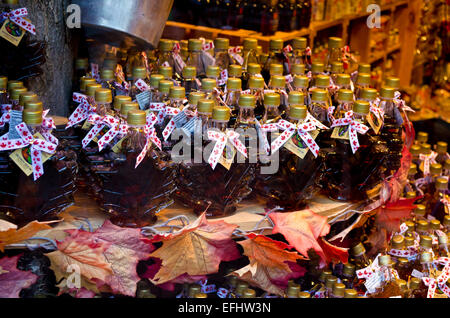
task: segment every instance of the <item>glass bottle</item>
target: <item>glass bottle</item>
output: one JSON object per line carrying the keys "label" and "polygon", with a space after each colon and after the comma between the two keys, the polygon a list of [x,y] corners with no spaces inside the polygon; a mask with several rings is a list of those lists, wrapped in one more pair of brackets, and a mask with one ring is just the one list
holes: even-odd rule
{"label": "glass bottle", "polygon": [[274,75],[270,77],[269,88],[269,89],[274,90],[273,91],[281,96],[281,101],[280,112],[288,114],[289,110],[289,107],[286,94],[286,81],[284,76]]}
{"label": "glass bottle", "polygon": [[238,115],[239,111],[239,106],[238,102],[240,98],[241,89],[242,87],[242,83],[241,79],[237,78],[230,77],[227,81],[227,91],[225,100],[225,104],[231,109],[231,113],[230,126],[233,127],[236,122],[236,119]]}
{"label": "glass bottle", "polygon": [[175,188],[174,177],[174,171],[168,159],[151,145],[141,163],[136,167],[138,157],[146,144],[146,136],[144,130],[146,123],[146,112],[139,110],[132,110],[127,113],[128,132],[122,143],[120,152],[122,156],[114,160],[113,170],[108,173],[101,174],[102,179],[101,200],[101,206],[103,210],[111,215],[111,221],[118,226],[135,227],[140,227],[152,224],[156,221],[156,213],[170,205],[172,201],[170,197]]}
{"label": "glass bottle", "polygon": [[[410,149],[410,152],[412,156],[412,162],[418,167],[419,167],[421,162],[419,158],[420,152],[421,152],[421,148],[420,145],[412,145]],[[417,175],[417,178],[421,178],[420,177],[421,172],[419,170],[419,175]]]}
{"label": "glass bottle", "polygon": [[281,98],[279,94],[275,93],[266,93],[264,96],[264,104],[265,110],[262,122],[265,123],[274,123],[278,121],[281,117],[281,114],[279,108],[280,104],[280,100]]}
{"label": "glass bottle", "polygon": [[198,80],[196,80],[196,68],[191,66],[187,66],[183,68],[182,74],[183,78],[182,85],[185,89],[187,94],[189,94],[192,92],[199,90]]}
{"label": "glass bottle", "polygon": [[114,97],[113,105],[113,109],[115,114],[115,117],[120,117],[121,107],[122,109],[122,104],[132,102],[132,100],[130,96],[118,95]]}
{"label": "glass bottle", "polygon": [[427,295],[428,287],[425,286],[421,279],[414,277],[412,277],[409,283],[409,288],[411,291],[411,298],[427,298]]}
{"label": "glass bottle", "polygon": [[445,163],[445,161],[448,157],[447,150],[447,143],[442,141],[438,141],[440,142],[437,142],[436,147],[437,156],[435,160],[436,160],[436,162],[442,165],[446,164]]}
{"label": "glass bottle", "polygon": [[214,100],[215,103],[218,104],[218,100],[217,99],[218,97],[216,92],[215,91],[216,86],[217,88],[217,84],[216,80],[208,78],[203,78],[201,84],[201,90],[205,95],[206,97],[204,98]]}
{"label": "glass bottle", "polygon": [[137,80],[142,80],[148,84],[147,77],[147,69],[144,67],[134,67],[132,73],[132,83],[130,91],[130,95],[134,100],[138,94],[142,92],[137,88],[135,84]]}
{"label": "glass bottle", "polygon": [[[247,67],[244,78],[243,87],[245,89],[250,89],[249,86],[249,82],[250,78],[254,77],[258,77],[262,79],[263,79],[261,75],[261,67],[259,64],[255,63],[249,63],[247,66]],[[264,89],[264,85],[263,83],[263,87]]]}
{"label": "glass bottle", "polygon": [[341,89],[338,91],[337,98],[338,105],[336,108],[335,113],[345,112],[349,111],[353,109],[353,100],[354,96],[352,91],[347,89]]}
{"label": "glass bottle", "polygon": [[262,77],[251,77],[248,82],[248,87],[250,91],[250,95],[251,94],[256,97],[256,102],[255,115],[258,120],[262,120],[265,111],[264,104],[264,85],[265,85],[264,81]]}
{"label": "glass bottle", "polygon": [[[332,298],[332,294],[334,286],[337,284],[337,277],[333,276],[334,275],[330,275],[326,278],[325,282],[326,294],[326,298]],[[344,288],[345,290],[345,285]]]}
{"label": "glass bottle", "polygon": [[311,70],[312,78],[311,87],[315,87],[316,86],[315,82],[315,78],[319,75],[325,75],[325,66],[323,63],[319,62],[313,62],[311,66]]}
{"label": "glass bottle", "polygon": [[291,64],[301,64],[305,65],[309,64],[306,53],[307,43],[307,39],[304,37],[297,37],[299,38],[294,38],[292,41],[292,46],[293,50],[292,55],[290,61]]}
{"label": "glass bottle", "polygon": [[114,86],[113,84],[115,79],[114,75],[114,71],[111,69],[103,69],[100,71],[100,75],[101,83],[102,87],[108,89],[113,90]]}
{"label": "glass bottle", "polygon": [[290,73],[293,77],[297,75],[302,76],[306,75],[305,74],[305,64],[291,64],[291,68]]}
{"label": "glass bottle", "polygon": [[81,91],[79,85],[80,81],[83,77],[87,76],[89,67],[89,62],[87,58],[79,58],[75,60],[75,69],[73,81],[74,86],[72,90],[75,92]]}
{"label": "glass bottle", "polygon": [[371,297],[376,298],[388,298],[394,296],[401,296],[401,291],[399,286],[392,273],[392,265],[393,261],[389,255],[381,255],[378,260],[379,260],[380,270],[380,274],[384,276],[383,282],[374,294],[371,295]]}
{"label": "glass bottle", "polygon": [[448,180],[444,177],[437,177],[435,184],[435,190],[434,195],[430,203],[431,211],[431,215],[437,219],[441,222],[444,222],[444,217],[450,213],[448,205],[444,203],[446,199],[448,203],[449,197],[447,193],[448,191]]}
{"label": "glass bottle", "polygon": [[229,39],[225,38],[217,38],[214,40],[215,52],[214,56],[216,63],[214,64],[220,68],[220,69],[219,73],[224,70],[228,70],[229,65],[233,63],[230,61],[230,57],[228,53],[229,45]]}
{"label": "glass bottle", "polygon": [[411,274],[412,270],[412,265],[408,259],[409,258],[405,258],[401,257],[399,258],[397,258],[397,262],[395,266],[396,271],[397,270],[399,277],[403,279],[407,279]]}
{"label": "glass bottle", "polygon": [[351,79],[350,75],[346,74],[337,74],[336,76],[335,85],[340,89],[351,89]]}
{"label": "glass bottle", "polygon": [[159,89],[158,87],[159,92],[158,101],[159,102],[165,103],[169,101],[169,96],[170,90],[174,85],[174,83],[172,81],[162,80],[159,83]]}
{"label": "glass bottle", "polygon": [[309,100],[307,92],[309,84],[309,80],[307,76],[300,75],[296,75],[295,77],[294,75],[293,83],[294,89],[297,91],[303,92],[305,96],[305,101],[308,105]]}
{"label": "glass bottle", "polygon": [[344,284],[340,283],[337,283],[333,285],[332,292],[330,296],[330,298],[344,298],[345,294],[345,291],[346,287]]}
{"label": "glass bottle", "polygon": [[331,69],[331,66],[333,62],[342,62],[342,54],[341,50],[343,46],[343,42],[341,38],[337,37],[330,37],[328,41],[328,54],[326,60],[327,69]]}
{"label": "glass bottle", "polygon": [[12,91],[15,89],[20,88],[24,88],[23,82],[21,81],[9,80],[7,83],[7,92],[6,90],[7,96],[7,103],[11,103],[12,101]]}
{"label": "glass bottle", "polygon": [[[190,92],[188,96],[188,104],[187,106],[189,111],[193,113],[195,113],[197,110],[198,102],[203,99],[205,99],[205,94],[201,92]],[[189,115],[188,116],[189,118]]]}
{"label": "glass bottle", "polygon": [[195,67],[197,71],[197,75],[199,78],[203,78],[206,74],[206,66],[203,62],[202,55],[202,47],[203,45],[201,41],[197,39],[189,39],[188,45],[189,51],[189,57],[187,58],[186,65]]}
{"label": "glass bottle", "polygon": [[209,78],[213,79],[217,81],[219,80],[221,70],[220,69],[218,66],[211,65],[207,67],[206,73],[206,77]]}
{"label": "glass bottle", "polygon": [[159,87],[160,81],[164,80],[164,79],[163,75],[159,74],[152,74],[150,78],[150,103],[158,102],[159,100],[160,93],[159,91]]}
{"label": "glass bottle", "polygon": [[161,39],[158,46],[159,53],[157,57],[157,67],[165,66],[174,67],[174,62],[173,55],[172,53],[174,44],[172,40],[166,39]]}
{"label": "glass bottle", "polygon": [[[428,234],[428,228],[427,226],[426,230],[419,227],[421,225],[417,224],[416,227],[416,232],[420,234],[419,250],[420,253],[425,252],[432,252],[432,238],[426,234]],[[425,234],[421,234],[422,233],[427,233]]]}
{"label": "glass bottle", "polygon": [[99,116],[111,115],[115,115],[114,114],[111,108],[112,98],[112,93],[110,89],[102,88],[100,88],[95,91],[95,100],[97,105],[96,112]]}
{"label": "glass bottle", "polygon": [[244,63],[243,68],[247,70],[248,72],[248,64],[253,63],[259,64],[259,60],[257,54],[257,49],[258,43],[257,39],[251,38],[245,38],[243,42],[243,49],[242,54],[243,52]]}
{"label": "glass bottle", "polygon": [[421,145],[421,144],[429,142],[428,141],[428,134],[427,132],[419,131],[417,134],[415,142],[415,144]]}
{"label": "glass bottle", "polygon": [[372,264],[366,254],[366,250],[363,244],[361,242],[353,246],[350,250],[350,252],[354,260],[355,266],[356,266],[356,270],[359,270],[367,267]]}
{"label": "glass bottle", "polygon": [[422,204],[418,204],[413,211],[415,221],[418,222],[419,220],[423,220],[426,221],[426,206]]}
{"label": "glass bottle", "polygon": [[159,74],[163,75],[164,79],[165,80],[172,81],[173,79],[173,68],[169,66],[160,66],[159,69]]}
{"label": "glass bottle", "polygon": [[15,110],[22,111],[23,109],[24,108],[19,105],[19,99],[21,94],[28,92],[28,89],[24,87],[19,87],[21,88],[15,88],[11,91],[10,96],[11,106],[12,104],[12,110]]}
{"label": "glass bottle", "polygon": [[438,237],[438,245],[439,243],[438,255],[441,257],[450,257],[449,247],[448,240],[448,236],[446,235],[441,235],[439,236]]}
{"label": "glass bottle", "polygon": [[360,73],[359,73],[357,77],[355,88],[355,95],[357,99],[361,99],[362,97],[362,90],[370,87],[371,78],[370,74]]}
{"label": "glass bottle", "polygon": [[266,82],[270,81],[269,80],[270,72],[270,66],[273,64],[279,64],[284,65],[285,61],[285,58],[282,51],[283,49],[283,41],[280,39],[271,39],[269,42],[269,55],[267,60],[263,68],[262,74]]}
{"label": "glass bottle", "polygon": [[345,73],[344,72],[344,67],[342,62],[341,62],[336,61],[331,64],[330,73],[331,78],[333,81],[333,83],[336,83],[338,73],[339,74]]}
{"label": "glass bottle", "polygon": [[28,91],[27,92],[21,93],[19,97],[19,106],[22,110],[24,109],[26,104],[33,101],[37,101],[38,99],[38,97],[34,92]]}
{"label": "glass bottle", "polygon": [[313,89],[311,97],[311,103],[309,107],[309,110],[312,116],[319,120],[323,124],[329,127],[332,124],[329,119],[327,111],[329,106],[328,102],[329,100],[327,91],[322,89]]}
{"label": "glass bottle", "polygon": [[229,77],[233,77],[238,78],[242,80],[243,74],[243,70],[242,66],[235,64],[231,64],[228,69],[228,75]]}
{"label": "glass bottle", "polygon": [[188,297],[186,298],[196,298],[196,295],[201,293],[201,286],[196,284],[194,284],[190,286],[188,292]]}
{"label": "glass bottle", "polygon": [[[404,250],[404,239],[403,235],[399,235],[394,235],[391,240],[390,245],[390,249],[393,250]],[[392,251],[390,251],[389,254],[391,254],[391,258],[395,261],[398,259],[396,255],[398,255]]]}
{"label": "glass bottle", "polygon": [[349,289],[353,288],[353,284],[355,280],[356,276],[355,275],[356,267],[354,264],[350,263],[346,263],[345,265],[344,263],[341,279],[342,283]]}
{"label": "glass bottle", "polygon": [[298,298],[300,291],[300,285],[296,284],[289,285],[286,291],[286,298]]}

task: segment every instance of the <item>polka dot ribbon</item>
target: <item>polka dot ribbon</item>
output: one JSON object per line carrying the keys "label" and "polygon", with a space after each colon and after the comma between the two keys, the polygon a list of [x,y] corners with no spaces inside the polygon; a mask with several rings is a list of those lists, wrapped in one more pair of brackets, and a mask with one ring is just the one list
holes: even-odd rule
{"label": "polka dot ribbon", "polygon": [[231,130],[227,130],[226,133],[214,130],[208,130],[208,136],[209,140],[216,141],[215,145],[208,160],[208,162],[212,168],[214,170],[219,160],[222,155],[226,145],[228,141],[234,146],[237,151],[238,151],[247,158],[247,150],[243,143],[239,139],[239,134]]}
{"label": "polka dot ribbon", "polygon": [[93,127],[85,137],[82,141],[82,148],[86,148],[93,139],[105,126],[111,119],[107,119],[104,117],[100,116],[96,114],[90,114],[87,121],[93,125]]}
{"label": "polka dot ribbon", "polygon": [[148,84],[142,79],[138,79],[135,83],[135,86],[142,92],[151,90],[150,89],[150,88]]}
{"label": "polka dot ribbon", "polygon": [[95,111],[95,109],[89,102],[87,96],[79,93],[73,93],[73,101],[78,103],[80,104],[70,116],[67,125],[66,124],[66,129],[67,129],[81,122],[89,117],[89,115]]}
{"label": "polka dot ribbon", "polygon": [[[158,120],[163,119],[168,116],[172,116],[173,117],[179,114],[181,111],[180,109],[167,106],[166,106],[163,111],[158,114]],[[162,133],[164,141],[167,141],[170,136],[176,127],[176,124],[174,119],[172,118],[169,122],[164,129]]]}
{"label": "polka dot ribbon", "polygon": [[42,176],[44,172],[41,153],[43,151],[52,155],[56,150],[57,145],[46,140],[38,139],[34,138],[30,131],[25,123],[21,123],[15,127],[21,139],[11,139],[3,140],[0,144],[0,151],[18,149],[30,146],[31,161],[32,161],[33,176],[35,181]]}
{"label": "polka dot ribbon", "polygon": [[258,120],[257,122],[256,120],[256,124],[259,129],[260,129],[261,133],[261,140],[263,148],[267,155],[271,154],[270,153],[271,147],[268,140],[267,136],[267,132],[275,132],[279,129],[276,123],[269,124],[265,124],[261,125]]}
{"label": "polka dot ribbon", "polygon": [[144,133],[146,137],[146,141],[145,145],[143,149],[137,158],[135,168],[137,168],[144,159],[152,143],[155,144],[161,151],[161,141],[158,139],[156,131],[154,127],[157,121],[157,117],[153,113],[149,113],[147,116],[146,120],[146,124],[144,128]]}
{"label": "polka dot ribbon", "polygon": [[331,127],[332,128],[340,126],[349,126],[349,133],[350,143],[353,153],[354,153],[358,150],[360,146],[359,141],[357,135],[358,133],[363,134],[365,134],[369,129],[367,126],[353,119],[353,111],[347,111],[344,118],[336,119]]}
{"label": "polka dot ribbon", "polygon": [[36,29],[34,25],[25,19],[24,19],[28,14],[28,12],[26,8],[21,8],[12,11],[8,13],[3,13],[3,17],[9,18],[12,22],[34,35],[36,35]]}
{"label": "polka dot ribbon", "polygon": [[2,128],[4,127],[7,122],[8,124],[11,118],[10,113],[10,112],[12,109],[12,105],[8,104],[4,104],[2,105],[1,105],[0,109],[2,113],[1,117],[0,118],[0,128]]}
{"label": "polka dot ribbon", "polygon": [[272,153],[276,152],[280,148],[296,133],[298,134],[308,147],[315,157],[317,157],[320,149],[314,139],[309,133],[309,132],[317,129],[315,124],[312,122],[307,122],[296,124],[291,123],[285,120],[279,120],[276,125],[281,129],[285,131],[272,143],[271,147]]}
{"label": "polka dot ribbon", "polygon": [[384,111],[380,106],[379,108],[380,103],[380,99],[378,98],[374,99],[376,100],[370,102],[370,112],[371,112],[379,119],[377,120],[383,121],[384,119]]}
{"label": "polka dot ribbon", "polygon": [[118,135],[123,136],[127,134],[128,130],[128,126],[125,122],[121,123],[119,119],[113,117],[108,115],[106,120],[105,121],[106,123],[110,128],[102,137],[98,142],[99,150],[101,151],[108,144]]}
{"label": "polka dot ribbon", "polygon": [[225,69],[220,73],[220,78],[217,82],[217,83],[219,86],[226,85],[228,78],[228,71],[229,70]]}

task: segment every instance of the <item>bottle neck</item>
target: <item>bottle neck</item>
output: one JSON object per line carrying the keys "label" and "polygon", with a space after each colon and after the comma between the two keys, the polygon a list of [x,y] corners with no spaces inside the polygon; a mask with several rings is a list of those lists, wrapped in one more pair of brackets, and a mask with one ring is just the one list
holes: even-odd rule
{"label": "bottle neck", "polygon": [[218,120],[212,119],[211,122],[211,128],[213,128],[222,132],[225,132],[227,128],[228,124],[228,121]]}

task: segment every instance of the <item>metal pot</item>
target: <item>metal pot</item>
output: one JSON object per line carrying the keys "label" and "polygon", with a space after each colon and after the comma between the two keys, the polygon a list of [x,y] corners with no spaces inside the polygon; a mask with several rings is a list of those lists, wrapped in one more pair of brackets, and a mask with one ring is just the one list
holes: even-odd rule
{"label": "metal pot", "polygon": [[163,31],[174,0],[72,0],[72,3],[80,6],[81,10],[81,22],[86,31],[86,36],[114,46],[126,48],[151,49],[157,46]]}

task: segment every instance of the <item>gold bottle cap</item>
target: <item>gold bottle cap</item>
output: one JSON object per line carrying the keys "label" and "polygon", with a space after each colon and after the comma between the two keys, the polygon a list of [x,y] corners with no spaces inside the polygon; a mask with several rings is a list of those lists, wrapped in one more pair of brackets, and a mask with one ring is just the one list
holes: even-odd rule
{"label": "gold bottle cap", "polygon": [[356,100],[353,105],[353,109],[354,113],[362,114],[366,115],[369,113],[370,107],[370,103],[366,101],[362,100]]}
{"label": "gold bottle cap", "polygon": [[114,79],[114,71],[111,69],[102,69],[100,72],[100,76],[102,80],[106,81],[110,81]]}
{"label": "gold bottle cap", "polygon": [[325,281],[325,286],[328,288],[332,289],[333,287],[337,282],[337,277],[333,276],[334,275],[331,275],[327,276],[327,277]]}
{"label": "gold bottle cap", "polygon": [[231,90],[241,90],[242,88],[242,82],[240,78],[236,78],[230,77],[227,81],[227,88]]}
{"label": "gold bottle cap", "polygon": [[293,81],[294,87],[299,88],[307,88],[309,84],[309,80],[307,76],[299,75],[295,75]]}
{"label": "gold bottle cap", "polygon": [[323,73],[325,67],[323,63],[312,63],[311,68],[312,73]]}
{"label": "gold bottle cap", "polygon": [[426,212],[426,206],[421,204],[418,204],[414,210],[414,214],[417,216],[424,216]]}
{"label": "gold bottle cap", "polygon": [[159,50],[164,52],[168,52],[172,51],[173,47],[173,41],[172,41],[168,39],[161,39],[158,46]]}
{"label": "gold bottle cap", "polygon": [[428,263],[432,261],[433,260],[432,255],[431,253],[426,251],[427,252],[422,252],[420,256],[420,263]]}
{"label": "gold bottle cap", "polygon": [[191,285],[189,288],[188,294],[189,298],[194,298],[195,296],[196,295],[201,292],[201,287],[199,285],[193,284],[195,285]]}
{"label": "gold bottle cap", "polygon": [[335,74],[339,74],[344,72],[344,67],[342,62],[333,62],[331,65],[331,73]]}
{"label": "gold bottle cap", "polygon": [[447,153],[448,144],[446,142],[440,141],[438,143],[437,141],[436,148],[436,152],[439,154],[443,154]]}
{"label": "gold bottle cap", "polygon": [[270,74],[271,76],[276,75],[283,75],[283,66],[282,64],[278,64],[274,63],[270,65]]}
{"label": "gold bottle cap", "polygon": [[443,225],[447,227],[450,226],[450,215],[446,215],[444,216]]}
{"label": "gold bottle cap", "polygon": [[271,87],[276,88],[281,88],[279,89],[285,88],[286,84],[286,80],[284,76],[276,75],[272,75],[270,79]]}
{"label": "gold bottle cap", "polygon": [[314,101],[321,101],[319,102],[327,101],[328,99],[328,95],[326,90],[320,89],[316,89],[312,90],[312,95],[311,100]]}
{"label": "gold bottle cap", "polygon": [[408,173],[408,175],[411,175],[409,176],[417,174],[417,165],[413,163],[410,166]]}
{"label": "gold bottle cap", "polygon": [[351,254],[354,256],[359,256],[366,252],[366,250],[363,244],[361,242],[351,248]]}
{"label": "gold bottle cap", "polygon": [[319,75],[315,77],[315,86],[321,88],[325,88],[325,89],[329,87],[330,85],[330,77],[326,75]]}
{"label": "gold bottle cap", "polygon": [[417,133],[417,138],[416,136],[417,141],[419,141],[421,143],[426,143],[428,140],[428,133],[426,132],[421,131]]}
{"label": "gold bottle cap", "polygon": [[217,83],[215,79],[208,78],[204,78],[201,83],[202,85],[202,90],[205,91],[210,91],[214,90],[214,89],[217,85]]}
{"label": "gold bottle cap", "polygon": [[299,292],[298,297],[299,298],[311,298],[311,295],[307,292]]}
{"label": "gold bottle cap", "polygon": [[390,255],[381,255],[379,258],[379,264],[382,266],[387,266],[392,264],[392,261]]}
{"label": "gold bottle cap", "polygon": [[80,70],[87,69],[89,67],[89,63],[87,58],[77,58],[75,62],[75,66],[76,70]]}
{"label": "gold bottle cap", "polygon": [[302,120],[306,118],[307,114],[307,110],[306,106],[302,105],[291,105],[289,112],[289,116],[291,119],[298,120]]}
{"label": "gold bottle cap", "polygon": [[239,100],[239,106],[242,107],[248,107],[252,108],[256,107],[256,98],[254,95],[244,94],[245,95],[240,95]]}
{"label": "gold bottle cap", "polygon": [[243,298],[256,298],[256,294],[255,290],[248,288],[244,291],[243,296]]}
{"label": "gold bottle cap", "polygon": [[152,74],[150,78],[150,86],[153,88],[159,88],[159,84],[161,80],[164,80],[164,76],[160,74]]}
{"label": "gold bottle cap", "polygon": [[290,297],[297,298],[299,294],[300,290],[300,285],[296,284],[292,284],[291,286],[288,286],[286,294]]}
{"label": "gold bottle cap", "polygon": [[269,42],[269,50],[273,51],[282,50],[283,48],[283,44],[284,44],[283,40],[279,39],[270,39]]}
{"label": "gold bottle cap", "polygon": [[372,88],[363,88],[361,92],[361,98],[364,99],[372,101],[376,99],[377,95],[377,90]]}
{"label": "gold bottle cap", "polygon": [[86,95],[90,97],[95,97],[95,93],[97,89],[101,89],[103,87],[99,84],[95,83],[93,84],[87,84],[86,87]]}
{"label": "gold bottle cap", "polygon": [[340,283],[335,283],[332,290],[333,295],[341,297],[344,297],[346,286],[344,284]]}
{"label": "gold bottle cap", "polygon": [[181,48],[180,53],[180,54],[184,61],[185,60],[187,59],[189,55],[189,51],[188,48]]}
{"label": "gold bottle cap", "polygon": [[262,54],[263,53],[263,49],[261,45],[258,45],[256,51],[256,52],[258,56]]}
{"label": "gold bottle cap", "polygon": [[381,98],[388,99],[393,99],[395,94],[395,89],[390,87],[382,87],[380,91],[380,94]]}
{"label": "gold bottle cap", "polygon": [[188,47],[189,51],[201,51],[203,46],[202,41],[198,39],[189,39],[188,42]]}
{"label": "gold bottle cap", "polygon": [[264,89],[264,79],[260,77],[251,77],[249,80],[248,84],[250,89]]}
{"label": "gold bottle cap", "polygon": [[187,66],[183,68],[182,74],[183,78],[187,79],[191,79],[195,78],[197,74],[196,67],[192,66]]}
{"label": "gold bottle cap", "polygon": [[160,66],[159,69],[159,74],[163,75],[165,79],[171,79],[173,75],[173,71],[172,67],[168,66]]}
{"label": "gold bottle cap", "polygon": [[24,109],[32,111],[43,111],[43,105],[42,101],[36,100],[32,100],[34,101],[27,102],[25,105]]}
{"label": "gold bottle cap", "polygon": [[356,270],[356,266],[354,264],[350,263],[345,263],[343,267],[343,274],[349,277],[354,275]]}
{"label": "gold bottle cap", "polygon": [[0,90],[6,90],[8,82],[8,78],[4,76],[0,76]]}
{"label": "gold bottle cap", "polygon": [[126,116],[127,118],[127,122],[129,125],[136,126],[145,126],[146,124],[146,112],[142,110],[136,109],[132,109],[128,111]]}
{"label": "gold bottle cap", "polygon": [[364,73],[359,73],[357,77],[357,81],[356,82],[357,84],[361,84],[370,85],[371,79],[371,78],[370,74]]}
{"label": "gold bottle cap", "polygon": [[246,51],[252,50],[256,50],[258,45],[258,43],[257,39],[251,38],[245,38],[243,42],[243,49]]}
{"label": "gold bottle cap", "polygon": [[170,93],[170,87],[171,89],[174,85],[175,84],[171,81],[165,80],[161,80],[159,83],[159,90],[161,93],[168,94]]}
{"label": "gold bottle cap", "polygon": [[209,99],[201,99],[198,101],[197,108],[197,109],[199,113],[208,114],[212,114],[215,104],[213,100]]}
{"label": "gold bottle cap", "polygon": [[404,245],[404,239],[403,235],[395,235],[392,239],[392,247],[395,249],[403,249]]}
{"label": "gold bottle cap", "polygon": [[226,121],[227,123],[230,119],[231,113],[230,108],[223,106],[218,106],[220,107],[215,107],[213,108],[212,117],[213,120],[222,121]]}
{"label": "gold bottle cap", "polygon": [[264,96],[264,105],[267,106],[276,106],[276,107],[280,106],[281,100],[281,98],[279,94],[275,93],[266,93]]}
{"label": "gold bottle cap", "polygon": [[345,289],[344,294],[344,298],[356,298],[357,296],[357,291],[353,289]]}
{"label": "gold bottle cap", "polygon": [[20,97],[20,95],[28,91],[28,89],[24,87],[18,87],[20,88],[15,88],[11,91],[10,95],[12,100],[18,101]]}
{"label": "gold bottle cap", "polygon": [[110,89],[100,88],[95,91],[95,101],[99,103],[112,103],[112,93]]}
{"label": "gold bottle cap", "polygon": [[41,111],[35,111],[26,109],[26,110],[23,111],[23,121],[27,124],[33,125],[37,125],[42,124],[42,116],[43,112]]}
{"label": "gold bottle cap", "polygon": [[228,50],[229,48],[229,39],[227,38],[217,38],[214,40],[214,44],[215,48],[222,50]]}
{"label": "gold bottle cap", "polygon": [[248,283],[241,281],[240,280],[237,284],[236,289],[236,293],[240,295],[243,295],[245,291],[248,287]]}
{"label": "gold bottle cap", "polygon": [[128,116],[129,111],[134,110],[139,110],[139,104],[135,102],[128,101],[124,101],[121,105],[120,112],[121,116],[126,117]]}
{"label": "gold bottle cap", "polygon": [[247,72],[251,75],[259,74],[261,71],[261,66],[259,64],[255,63],[249,63],[247,66]]}
{"label": "gold bottle cap", "polygon": [[410,280],[409,284],[409,288],[410,290],[414,290],[419,288],[421,284],[421,279],[414,277],[413,276]]}
{"label": "gold bottle cap", "polygon": [[185,88],[181,86],[174,86],[170,88],[169,97],[169,98],[174,99],[185,99],[186,97],[186,95]]}
{"label": "gold bottle cap", "polygon": [[406,193],[406,197],[404,197],[408,199],[415,198],[417,195],[415,191],[414,191],[409,191]]}
{"label": "gold bottle cap", "polygon": [[203,293],[198,293],[193,297],[196,298],[207,298],[207,294]]}
{"label": "gold bottle cap", "polygon": [[[420,247],[427,248],[431,248],[432,246],[432,238],[428,236],[421,236],[420,239],[420,244],[419,242]],[[428,230],[428,225],[427,228]]]}
{"label": "gold bottle cap", "polygon": [[342,46],[342,38],[336,37],[330,37],[328,41],[328,47],[329,49],[334,48],[341,48]]}
{"label": "gold bottle cap", "polygon": [[423,231],[423,232],[428,230],[429,226],[429,225],[428,221],[424,220],[420,220],[416,222],[416,230],[419,231]]}
{"label": "gold bottle cap", "polygon": [[396,77],[388,77],[387,79],[386,77],[385,84],[386,86],[391,87],[395,89],[399,89],[400,87],[400,79]]}
{"label": "gold bottle cap", "polygon": [[436,164],[431,164],[430,167],[430,173],[433,175],[440,175],[442,171],[442,165],[438,163],[434,163]]}
{"label": "gold bottle cap", "polygon": [[347,89],[339,89],[338,92],[338,100],[341,102],[353,102],[353,93],[351,90]]}
{"label": "gold bottle cap", "polygon": [[399,258],[397,259],[398,263],[398,264],[403,265],[407,266],[405,265],[409,264],[409,260],[406,258]]}
{"label": "gold bottle cap", "polygon": [[92,78],[84,77],[83,76],[80,80],[80,90],[84,92],[85,90],[86,92],[86,86],[89,84],[95,84],[96,82],[96,80]]}
{"label": "gold bottle cap", "polygon": [[305,71],[305,65],[303,64],[293,64],[291,67],[291,74],[294,75],[304,75]]}
{"label": "gold bottle cap", "polygon": [[405,291],[407,288],[407,283],[406,281],[402,279],[398,279],[397,281],[396,279],[397,284],[401,291]]}
{"label": "gold bottle cap", "polygon": [[448,236],[446,235],[440,235],[442,236],[438,236],[438,240],[439,244],[443,245],[444,244],[448,244]]}
{"label": "gold bottle cap", "polygon": [[434,219],[430,221],[430,229],[433,230],[438,230],[440,229],[440,225],[441,225],[440,221],[436,219]]}
{"label": "gold bottle cap", "polygon": [[201,92],[191,92],[189,95],[188,100],[189,104],[195,106],[199,105],[198,104],[198,101],[205,98],[205,93]]}
{"label": "gold bottle cap", "polygon": [[336,78],[336,84],[342,86],[346,85],[344,86],[350,85],[350,82],[351,78],[349,74],[338,74]]}
{"label": "gold bottle cap", "polygon": [[8,86],[8,90],[10,93],[13,89],[25,87],[23,86],[23,82],[21,81],[10,80],[9,82],[8,80],[7,88]]}
{"label": "gold bottle cap", "polygon": [[421,150],[421,147],[418,145],[412,145],[410,149],[411,154],[414,155],[419,155]]}
{"label": "gold bottle cap", "polygon": [[429,154],[431,154],[431,145],[427,143],[422,143],[421,146],[421,150],[420,150],[421,152],[420,153],[428,155]]}
{"label": "gold bottle cap", "polygon": [[231,65],[230,65],[228,70],[229,76],[230,77],[241,77],[242,75],[243,69],[242,71],[242,66],[234,64],[233,64]]}
{"label": "gold bottle cap", "polygon": [[404,240],[405,241],[405,245],[406,247],[413,246],[415,242],[414,241],[414,237],[410,236],[406,236]]}
{"label": "gold bottle cap", "polygon": [[409,220],[410,221],[406,221],[405,224],[408,227],[407,232],[413,232],[415,228],[415,224],[414,222]]}
{"label": "gold bottle cap", "polygon": [[125,102],[131,102],[132,100],[132,98],[130,96],[118,95],[114,97],[114,99],[113,106],[116,111],[120,111],[121,109],[122,104]]}
{"label": "gold bottle cap", "polygon": [[182,40],[179,42],[181,47],[182,48],[188,49],[188,40]]}
{"label": "gold bottle cap", "polygon": [[137,80],[138,79],[145,79],[147,76],[147,71],[145,67],[134,67],[132,73],[133,79]]}
{"label": "gold bottle cap", "polygon": [[437,190],[446,190],[448,187],[448,182],[446,178],[440,177],[436,179],[436,184],[435,186]]}
{"label": "gold bottle cap", "polygon": [[206,76],[210,78],[214,78],[215,79],[219,77],[221,72],[219,67],[218,66],[210,65],[207,68],[206,72]]}
{"label": "gold bottle cap", "polygon": [[292,91],[289,93],[288,102],[291,105],[304,105],[305,103],[305,94],[302,92],[296,91]]}
{"label": "gold bottle cap", "polygon": [[299,38],[294,38],[292,41],[292,45],[293,49],[298,50],[306,49],[307,45],[307,39],[304,37],[297,37]]}
{"label": "gold bottle cap", "polygon": [[23,107],[24,106],[25,106],[27,102],[30,102],[38,99],[38,96],[33,92],[27,91],[29,92],[25,92],[21,94],[20,93],[19,100],[19,105]]}
{"label": "gold bottle cap", "polygon": [[358,73],[363,73],[370,74],[371,72],[371,65],[366,63],[360,63],[358,66]]}

